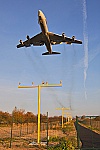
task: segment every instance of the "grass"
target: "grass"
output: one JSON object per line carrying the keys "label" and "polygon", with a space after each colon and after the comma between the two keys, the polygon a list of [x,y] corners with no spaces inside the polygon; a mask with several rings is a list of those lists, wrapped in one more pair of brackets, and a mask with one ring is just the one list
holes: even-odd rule
{"label": "grass", "polygon": [[[61,128],[60,128],[56,130],[49,130],[49,145],[48,150],[54,150],[52,149],[58,150],[62,149],[69,150],[74,150],[76,146],[76,134],[75,129],[72,121],[71,123],[65,124],[63,129]],[[29,145],[32,141],[36,141],[37,139],[37,133],[32,132],[31,134],[22,134],[23,136],[19,137],[21,136],[16,136],[15,131],[18,132],[20,128],[18,126],[18,130],[14,126],[14,130],[13,133],[14,133],[12,138],[11,145],[13,149],[14,150],[15,147],[16,150],[19,149],[24,149],[22,150],[27,149],[29,150],[31,147]],[[4,137],[6,136],[4,135],[3,134],[6,134],[5,130],[4,132],[3,132],[2,132],[2,136],[0,139],[0,147],[4,148],[4,147],[8,149],[10,145],[10,133],[8,137]],[[41,139],[46,139],[46,135],[47,131],[45,130],[46,131],[41,131]],[[5,128],[7,132],[10,131],[10,127],[7,127]],[[36,149],[45,149],[45,147],[41,147],[41,148],[36,147]],[[32,148],[34,149],[34,145]],[[4,128],[3,126],[2,130],[3,131],[3,127]],[[23,130],[25,133],[24,129]]]}

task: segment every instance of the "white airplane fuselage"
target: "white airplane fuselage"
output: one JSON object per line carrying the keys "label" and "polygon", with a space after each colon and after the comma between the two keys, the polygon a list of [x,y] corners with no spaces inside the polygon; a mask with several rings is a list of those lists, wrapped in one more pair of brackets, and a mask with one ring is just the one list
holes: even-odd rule
{"label": "white airplane fuselage", "polygon": [[66,34],[62,33],[62,35],[56,34],[52,32],[49,32],[48,29],[46,18],[42,11],[40,9],[38,12],[38,22],[40,26],[42,32],[40,32],[40,33],[36,35],[31,38],[27,35],[26,38],[28,39],[24,41],[20,40],[20,42],[17,46],[17,48],[26,47],[30,47],[31,45],[36,46],[40,46],[45,45],[47,50],[48,51],[41,54],[44,55],[59,54],[60,54],[60,52],[52,51],[52,45],[63,44],[61,43],[72,44],[70,43],[82,44],[82,41],[75,39],[75,36],[72,36],[72,38],[70,38],[64,35]]}
{"label": "white airplane fuselage", "polygon": [[52,53],[52,49],[49,36],[48,34],[48,30],[46,18],[42,11],[40,9],[38,12],[38,22],[40,25],[42,32],[42,33],[45,38],[45,42],[46,40],[45,45],[47,49],[50,54]]}

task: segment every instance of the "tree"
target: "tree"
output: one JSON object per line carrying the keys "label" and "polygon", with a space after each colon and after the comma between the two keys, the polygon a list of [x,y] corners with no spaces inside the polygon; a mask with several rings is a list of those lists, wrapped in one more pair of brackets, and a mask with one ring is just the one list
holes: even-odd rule
{"label": "tree", "polygon": [[12,118],[14,123],[19,124],[17,123],[22,123],[20,124],[24,123],[25,117],[24,118],[25,114],[24,115],[25,111],[26,110],[21,109],[17,109],[16,106],[12,113]]}
{"label": "tree", "polygon": [[97,121],[100,121],[100,116],[98,116],[93,120]]}
{"label": "tree", "polygon": [[32,122],[36,123],[37,119],[37,117],[31,112],[27,112],[25,115],[25,123],[32,123]]}

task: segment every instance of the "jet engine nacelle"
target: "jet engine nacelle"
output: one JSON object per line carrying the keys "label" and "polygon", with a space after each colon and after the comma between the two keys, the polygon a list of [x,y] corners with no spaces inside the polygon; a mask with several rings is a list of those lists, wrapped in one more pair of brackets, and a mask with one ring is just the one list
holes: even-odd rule
{"label": "jet engine nacelle", "polygon": [[23,45],[23,41],[22,40],[18,41],[21,42],[19,43]]}
{"label": "jet engine nacelle", "polygon": [[72,36],[72,40],[74,41],[75,40],[75,36]]}
{"label": "jet engine nacelle", "polygon": [[62,37],[65,38],[66,37],[64,32],[63,34],[62,32]]}
{"label": "jet engine nacelle", "polygon": [[31,40],[30,39],[29,35],[26,36],[27,40]]}

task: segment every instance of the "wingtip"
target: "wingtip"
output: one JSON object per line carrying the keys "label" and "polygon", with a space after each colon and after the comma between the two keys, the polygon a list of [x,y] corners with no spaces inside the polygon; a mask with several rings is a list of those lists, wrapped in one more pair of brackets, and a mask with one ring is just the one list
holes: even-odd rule
{"label": "wingtip", "polygon": [[15,46],[18,48],[19,48],[19,45]]}
{"label": "wingtip", "polygon": [[80,44],[82,44],[82,41],[80,41]]}

